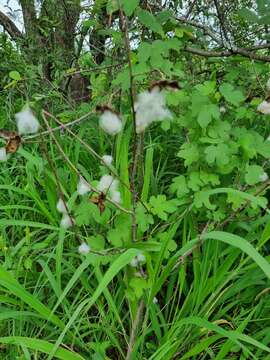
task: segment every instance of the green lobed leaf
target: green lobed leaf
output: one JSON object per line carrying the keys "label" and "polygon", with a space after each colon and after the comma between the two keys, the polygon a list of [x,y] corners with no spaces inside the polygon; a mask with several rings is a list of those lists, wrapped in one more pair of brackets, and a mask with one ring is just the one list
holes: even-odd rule
{"label": "green lobed leaf", "polygon": [[137,11],[138,18],[141,24],[142,24],[151,30],[163,36],[164,34],[162,27],[157,20],[154,15],[147,11],[142,9],[138,10],[140,11]]}
{"label": "green lobed leaf", "polygon": [[10,71],[9,73],[9,77],[14,80],[18,81],[21,80],[21,76],[19,72],[17,71]]}
{"label": "green lobed leaf", "polygon": [[229,103],[233,104],[233,105],[237,106],[242,102],[244,101],[245,97],[241,91],[239,90],[235,90],[233,86],[234,85],[232,85],[228,83],[223,83],[220,87],[219,89],[221,93]]}
{"label": "green lobed leaf", "polygon": [[177,208],[177,207],[174,200],[167,200],[165,195],[158,195],[157,197],[153,196],[150,197],[149,203],[151,206],[151,210],[153,214],[157,215],[160,219],[165,220],[167,220],[169,212],[170,213],[176,212]]}
{"label": "green lobed leaf", "polygon": [[131,16],[137,7],[139,6],[140,2],[139,0],[123,0],[123,7],[124,11],[127,16]]}
{"label": "green lobed leaf", "polygon": [[152,215],[146,211],[145,207],[140,203],[139,202],[136,208],[136,220],[138,225],[139,231],[140,229],[143,233],[144,232],[148,230],[150,225],[154,223],[154,220]]}
{"label": "green lobed leaf", "polygon": [[260,177],[263,175],[264,171],[262,167],[258,165],[250,165],[246,167],[245,180],[248,185],[254,185],[259,182],[260,182]]}

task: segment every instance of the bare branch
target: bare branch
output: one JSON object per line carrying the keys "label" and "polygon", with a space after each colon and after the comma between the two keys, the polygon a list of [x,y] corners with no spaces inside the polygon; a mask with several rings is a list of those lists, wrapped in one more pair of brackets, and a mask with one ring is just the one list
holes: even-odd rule
{"label": "bare branch", "polygon": [[233,50],[215,51],[210,51],[202,49],[190,47],[185,47],[184,51],[197,55],[205,57],[227,57],[236,55],[240,55],[247,58],[259,61],[270,62],[270,56],[259,55],[259,54],[252,52],[242,48],[234,48]]}
{"label": "bare branch", "polygon": [[187,19],[183,16],[178,16],[180,17],[175,17],[176,21],[177,19],[178,21],[186,24],[200,29],[213,40],[220,45],[223,45],[223,41],[216,35],[216,33],[207,26],[200,23],[196,21]]}
{"label": "bare branch", "polygon": [[10,36],[13,40],[16,40],[23,37],[22,33],[20,31],[11,19],[6,15],[2,12],[0,10],[0,25],[3,26],[4,30],[7,31]]}
{"label": "bare branch", "polygon": [[201,56],[208,57],[227,57],[232,56],[237,54],[247,58],[259,61],[270,62],[270,56],[262,55],[255,53],[250,50],[256,51],[257,50],[269,48],[268,44],[254,46],[246,49],[242,48],[238,48],[237,46],[229,44],[227,41],[225,42],[220,38],[216,34],[211,28],[196,21],[186,19],[185,17],[176,17],[176,20],[187,24],[196,28],[200,29],[213,40],[218,44],[219,44],[221,48],[226,49],[222,51],[211,51],[190,47],[186,47],[185,51]]}

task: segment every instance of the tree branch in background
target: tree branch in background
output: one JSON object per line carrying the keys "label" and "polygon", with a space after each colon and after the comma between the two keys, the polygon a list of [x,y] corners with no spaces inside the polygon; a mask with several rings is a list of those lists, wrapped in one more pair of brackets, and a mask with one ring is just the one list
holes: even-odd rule
{"label": "tree branch in background", "polygon": [[202,30],[205,35],[207,35],[218,44],[222,46],[223,44],[222,39],[219,38],[214,31],[215,30],[212,30],[207,26],[196,21],[187,19],[187,18],[183,16],[179,16],[174,18],[180,22],[181,22],[191,26]]}
{"label": "tree branch in background", "polygon": [[23,37],[22,33],[20,31],[10,18],[2,12],[0,10],[0,25],[3,26],[4,30],[8,33],[13,40],[18,40],[18,39]]}
{"label": "tree branch in background", "polygon": [[[184,48],[184,51],[197,55],[205,57],[228,57],[236,55],[240,55],[247,58],[259,61],[270,62],[270,56],[259,55],[259,54],[252,52],[242,48],[234,48],[233,50],[215,51],[210,51],[202,49],[191,47],[188,47]],[[257,47],[253,47],[254,51]],[[262,48],[259,45],[258,49]]]}
{"label": "tree branch in background", "polygon": [[184,51],[197,55],[205,57],[227,57],[235,55],[240,55],[247,58],[259,61],[270,62],[270,56],[262,55],[258,54],[253,51],[269,48],[269,44],[262,44],[253,46],[246,49],[244,48],[239,48],[233,44],[229,44],[227,41],[225,42],[215,34],[213,30],[207,26],[196,21],[186,19],[185,17],[176,17],[175,19],[181,22],[189,25],[196,28],[200,29],[220,46],[220,48],[223,48],[224,50],[217,51],[213,50],[207,50],[191,47],[185,47]]}

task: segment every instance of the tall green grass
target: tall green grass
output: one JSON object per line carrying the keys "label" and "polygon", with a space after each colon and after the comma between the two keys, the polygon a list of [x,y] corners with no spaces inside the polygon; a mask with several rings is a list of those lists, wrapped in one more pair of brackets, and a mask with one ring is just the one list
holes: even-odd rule
{"label": "tall green grass", "polygon": [[[111,255],[108,263],[94,262],[91,254],[82,259],[77,252],[78,242],[74,229],[66,232],[59,228],[60,218],[54,207],[58,198],[55,178],[47,161],[35,148],[26,146],[8,163],[1,168],[0,202],[1,213],[0,318],[0,329],[1,359],[125,359],[132,326],[132,320],[138,305],[131,304],[126,292],[128,274],[127,265],[141,248],[152,250],[146,265],[150,289],[143,292],[144,307],[135,338],[131,359],[270,359],[269,336],[270,321],[269,312],[269,285],[270,269],[268,251],[266,244],[270,234],[270,218],[268,213],[256,221],[234,224],[237,234],[224,231],[209,230],[201,234],[190,206],[183,208],[182,213],[173,216],[163,226],[167,233],[161,245],[150,239],[158,233],[159,228],[153,229],[149,234],[148,242],[129,245],[119,254]],[[146,200],[159,189],[166,187],[167,178],[174,175],[165,172],[163,165],[170,155],[163,153],[159,160],[154,156],[159,150],[153,139],[146,150],[142,199]],[[88,179],[95,180],[100,170],[96,160],[80,146],[66,139],[61,139],[63,148],[73,162]],[[69,196],[76,190],[77,178],[59,156],[54,147],[50,146],[49,154],[57,169],[63,193]],[[128,137],[118,140],[116,151],[116,166],[123,182],[128,182]],[[177,244],[177,249],[169,258],[167,248],[173,238]],[[130,203],[130,194],[123,190],[124,204],[128,207]],[[257,205],[261,205],[260,200],[250,195],[242,195]],[[106,152],[106,143],[98,144],[93,138],[93,147],[102,146]],[[80,232],[80,239],[87,238],[87,228]],[[82,127],[79,135],[86,137],[86,133]],[[224,192],[233,190],[221,189],[212,192]],[[98,227],[89,231],[98,231]]]}

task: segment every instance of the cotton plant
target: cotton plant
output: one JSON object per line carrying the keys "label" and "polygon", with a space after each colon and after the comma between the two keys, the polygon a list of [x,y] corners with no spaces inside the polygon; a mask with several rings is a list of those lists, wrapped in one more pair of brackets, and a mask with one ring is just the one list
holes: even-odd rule
{"label": "cotton plant", "polygon": [[24,135],[37,133],[40,127],[39,121],[38,120],[33,113],[30,107],[26,106],[23,110],[14,115],[17,123],[17,126],[19,135]]}
{"label": "cotton plant", "polygon": [[219,111],[220,109],[220,113],[226,113],[227,110],[225,106],[220,106]]}
{"label": "cotton plant", "polygon": [[111,195],[110,197],[112,201],[118,204],[122,203],[121,202],[121,193],[117,190],[113,190],[111,191]]}
{"label": "cotton plant", "polygon": [[97,186],[97,189],[102,192],[109,195],[109,198],[114,202],[120,204],[121,202],[121,195],[118,189],[119,185],[119,181],[112,176],[107,174],[102,176]]}
{"label": "cotton plant", "polygon": [[6,149],[5,147],[1,147],[0,150],[0,162],[4,162],[7,161],[8,157],[6,150]]}
{"label": "cotton plant", "polygon": [[258,105],[257,110],[263,114],[270,114],[270,102],[269,102],[266,100],[263,101],[263,102]]}
{"label": "cotton plant", "polygon": [[86,255],[91,251],[91,249],[89,245],[85,242],[83,242],[78,248],[78,250],[79,254]]}
{"label": "cotton plant", "polygon": [[63,214],[63,216],[60,223],[60,227],[66,229],[67,229],[73,226],[74,224],[74,219],[72,218],[67,214]]}
{"label": "cotton plant", "polygon": [[113,157],[110,155],[104,155],[103,154],[102,159],[105,164],[105,165],[110,166],[111,166],[113,161]]}
{"label": "cotton plant", "polygon": [[56,206],[57,211],[62,214],[62,218],[60,222],[60,227],[66,229],[67,229],[73,226],[74,224],[74,219],[68,214],[68,210],[66,205],[64,201],[60,198],[57,203]]}
{"label": "cotton plant", "polygon": [[[270,104],[269,100],[270,102],[269,95],[265,100],[260,103],[257,108],[257,111],[261,112],[263,114],[270,114]],[[270,78],[269,78],[266,84],[266,87],[269,94],[270,91]]]}
{"label": "cotton plant", "polygon": [[268,174],[265,172],[262,173],[264,174],[261,174],[259,178],[260,182],[264,182],[268,180],[269,178]]}
{"label": "cotton plant", "polygon": [[130,266],[133,267],[137,267],[141,264],[145,263],[146,262],[146,258],[144,254],[142,253],[140,253],[132,259],[130,263]]}
{"label": "cotton plant", "polygon": [[158,304],[158,299],[155,297],[154,297],[152,302],[154,303],[152,304]]}
{"label": "cotton plant", "polygon": [[158,86],[154,86],[151,90],[145,91],[139,94],[138,93],[136,104],[135,102],[136,122],[136,133],[142,133],[149,125],[155,121],[161,121],[165,119],[171,119],[172,115],[166,106],[166,102],[165,98],[164,93]]}
{"label": "cotton plant", "polygon": [[63,214],[67,214],[67,208],[64,201],[60,198],[59,199],[56,205],[56,209],[59,210],[57,211]]}
{"label": "cotton plant", "polygon": [[108,107],[99,108],[101,109],[101,114],[99,118],[99,124],[100,128],[102,128],[104,132],[108,133],[108,134],[113,136],[119,133],[122,129],[122,122],[118,114],[112,110]]}
{"label": "cotton plant", "polygon": [[77,187],[77,191],[79,195],[84,195],[90,192],[91,191],[91,187],[90,186],[83,177],[80,176],[79,181]]}
{"label": "cotton plant", "polygon": [[18,132],[10,131],[6,130],[2,130],[1,137],[7,141],[5,147],[0,147],[0,162],[4,162],[8,160],[9,153],[15,153],[21,144],[21,135],[33,134],[38,132],[40,126],[39,122],[28,105],[19,112],[15,114],[15,117],[17,125]]}

